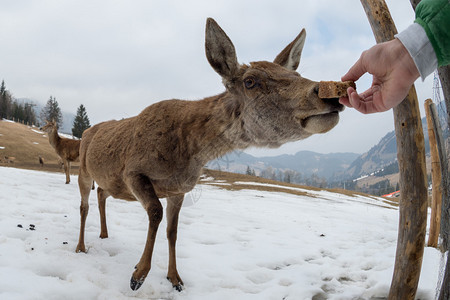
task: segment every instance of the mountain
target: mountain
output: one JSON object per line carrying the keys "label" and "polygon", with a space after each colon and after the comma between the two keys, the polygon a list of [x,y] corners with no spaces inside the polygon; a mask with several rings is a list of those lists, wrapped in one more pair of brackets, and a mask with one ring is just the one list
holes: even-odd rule
{"label": "mountain", "polygon": [[396,161],[397,159],[397,145],[396,140],[395,131],[391,131],[382,138],[378,144],[374,146],[367,152],[358,157],[355,161],[353,161],[349,167],[344,173],[343,177],[348,178],[354,179],[366,174],[369,174],[386,166]]}
{"label": "mountain", "polygon": [[[384,136],[377,145],[374,146],[367,152],[358,157],[340,177],[348,179],[355,179],[378,171],[397,162],[397,147],[395,131],[391,131]],[[425,151],[428,156],[430,150],[427,123],[426,118],[422,118],[422,123],[425,145]],[[445,116],[446,112],[441,109],[438,109],[439,117],[441,124],[446,124]],[[444,140],[449,137],[448,127],[443,133]]]}
{"label": "mountain", "polygon": [[249,166],[258,176],[264,170],[270,167],[275,170],[280,171],[293,170],[305,176],[310,176],[314,174],[320,177],[327,179],[332,178],[335,174],[344,172],[359,155],[355,153],[336,153],[324,154],[308,151],[301,151],[293,155],[283,155],[271,157],[255,157],[244,152],[240,151],[234,151],[220,158],[214,160],[206,164],[208,168],[225,171],[241,173],[245,173]]}

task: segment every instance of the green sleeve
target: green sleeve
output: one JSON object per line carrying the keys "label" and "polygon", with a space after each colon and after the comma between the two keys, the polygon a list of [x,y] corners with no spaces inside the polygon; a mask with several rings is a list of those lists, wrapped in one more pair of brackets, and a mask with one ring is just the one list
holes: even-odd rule
{"label": "green sleeve", "polygon": [[442,66],[450,64],[450,0],[422,0],[416,8],[416,18],[415,22],[421,25],[424,29],[435,51],[438,62],[438,66]]}

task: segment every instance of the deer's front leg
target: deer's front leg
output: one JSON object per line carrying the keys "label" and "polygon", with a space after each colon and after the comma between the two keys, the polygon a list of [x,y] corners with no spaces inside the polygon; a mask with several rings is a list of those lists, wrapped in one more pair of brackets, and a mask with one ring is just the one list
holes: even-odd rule
{"label": "deer's front leg", "polygon": [[142,205],[147,212],[149,220],[147,239],[143,253],[139,262],[136,266],[130,281],[130,286],[132,290],[136,290],[140,288],[144,281],[151,267],[151,260],[158,227],[162,219],[163,213],[162,206],[155,192],[152,184],[149,178],[141,173],[128,176],[127,183],[134,195]]}
{"label": "deer's front leg", "polygon": [[178,222],[179,212],[181,208],[184,197],[184,195],[179,195],[181,196],[169,197],[167,200],[166,216],[167,220],[167,235],[169,247],[169,262],[167,278],[172,284],[173,287],[178,291],[182,291],[183,282],[180,277],[177,271],[176,262],[176,251],[177,229]]}

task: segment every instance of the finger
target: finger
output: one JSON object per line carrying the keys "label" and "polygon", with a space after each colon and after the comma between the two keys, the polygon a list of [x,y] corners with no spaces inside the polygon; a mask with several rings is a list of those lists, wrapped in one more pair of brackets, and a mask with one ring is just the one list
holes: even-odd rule
{"label": "finger", "polygon": [[362,106],[363,102],[362,100],[356,92],[353,92],[348,95],[349,102],[351,106],[352,107],[359,111],[361,106]]}
{"label": "finger", "polygon": [[373,95],[372,95],[374,106],[374,110],[377,112],[383,112],[388,110],[393,107],[387,107],[383,98],[383,94],[380,87],[378,86],[376,86],[372,88],[373,90]]}
{"label": "finger", "polygon": [[340,97],[339,99],[339,103],[348,107],[352,108],[352,106],[351,105],[348,97]]}
{"label": "finger", "polygon": [[365,101],[367,102],[368,101],[372,101],[373,97],[373,94],[374,90],[372,87],[363,92],[359,94],[359,97]]}
{"label": "finger", "polygon": [[364,51],[363,53],[356,63],[351,67],[345,75],[341,77],[341,81],[349,81],[347,80],[357,81],[361,76],[367,72],[362,62],[362,58],[364,54]]}
{"label": "finger", "polygon": [[349,95],[353,93],[354,92],[356,92],[356,90],[352,87],[351,86],[347,88],[347,95]]}
{"label": "finger", "polygon": [[349,99],[350,103],[353,107],[355,109],[360,112],[364,114],[367,114],[375,112],[374,110],[373,103],[372,101],[368,102],[367,102],[362,98],[355,92],[354,92],[349,95]]}
{"label": "finger", "polygon": [[348,95],[349,95],[353,92],[355,92],[355,91],[352,87],[348,87],[347,90],[347,96],[341,97],[339,99],[339,103],[340,103],[346,106],[351,108],[353,106],[350,103]]}

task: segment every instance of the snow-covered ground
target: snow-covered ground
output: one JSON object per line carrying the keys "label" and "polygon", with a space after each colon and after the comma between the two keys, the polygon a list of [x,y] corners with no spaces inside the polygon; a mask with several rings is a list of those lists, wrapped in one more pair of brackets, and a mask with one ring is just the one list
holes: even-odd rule
{"label": "snow-covered ground", "polygon": [[[87,254],[75,253],[79,229],[79,195],[75,177],[70,185],[63,184],[65,175],[0,167],[0,299],[83,299],[259,299],[382,299],[387,296],[392,276],[396,245],[398,218],[398,209],[376,204],[372,198],[352,197],[326,192],[315,192],[313,197],[303,197],[286,193],[249,190],[229,191],[206,184],[198,185],[181,211],[178,235],[178,270],[185,284],[183,292],[174,291],[166,278],[168,255],[164,220],[159,230],[150,273],[142,287],[137,292],[129,289],[129,279],[144,247],[148,222],[146,214],[139,203],[108,198],[107,211],[109,239],[99,239],[99,220],[95,192],[91,193],[89,214],[86,226],[86,238]],[[434,299],[441,254],[434,249],[426,248],[418,294],[418,299]]]}

